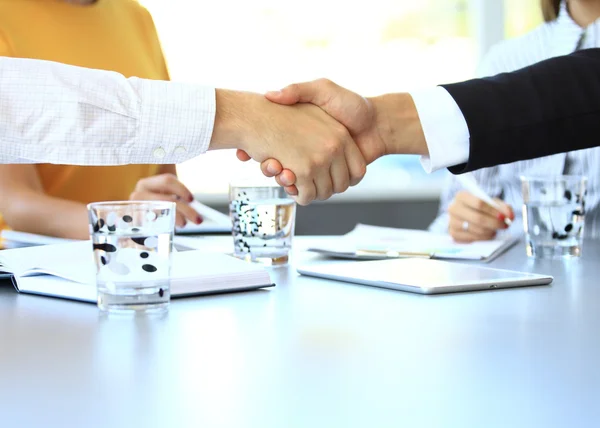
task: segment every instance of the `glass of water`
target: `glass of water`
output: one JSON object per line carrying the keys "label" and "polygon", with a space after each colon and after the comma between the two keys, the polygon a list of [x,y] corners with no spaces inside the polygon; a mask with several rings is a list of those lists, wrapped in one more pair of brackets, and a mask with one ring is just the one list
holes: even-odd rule
{"label": "glass of water", "polygon": [[145,312],[161,312],[168,309],[170,298],[170,279],[171,257],[176,209],[175,203],[158,201],[126,201],[122,202],[105,202],[88,204],[88,214],[96,268],[97,298],[98,306],[102,311],[126,313]]}
{"label": "glass of water", "polygon": [[229,191],[230,201],[230,215],[232,222],[232,232],[234,243],[234,256],[248,261],[259,262],[268,265],[277,265],[287,263],[294,233],[296,204],[294,200],[286,193],[282,187],[275,185],[265,185],[257,186],[232,184]]}
{"label": "glass of water", "polygon": [[524,228],[526,235],[526,250],[528,256],[542,258],[561,258],[581,255],[585,215],[585,202],[587,178],[583,176],[564,176],[528,176],[521,177],[524,204],[523,209]]}

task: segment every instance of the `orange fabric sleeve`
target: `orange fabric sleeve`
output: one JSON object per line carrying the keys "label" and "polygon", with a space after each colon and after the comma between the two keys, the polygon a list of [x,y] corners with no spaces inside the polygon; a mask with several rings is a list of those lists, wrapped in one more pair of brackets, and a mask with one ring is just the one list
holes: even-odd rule
{"label": "orange fabric sleeve", "polygon": [[147,9],[140,5],[140,13],[150,50],[152,54],[157,67],[164,71],[165,80],[170,80],[170,77],[167,65],[156,28],[152,17]]}
{"label": "orange fabric sleeve", "polygon": [[14,57],[14,52],[11,45],[10,41],[1,28],[0,30],[0,56],[10,57]]}

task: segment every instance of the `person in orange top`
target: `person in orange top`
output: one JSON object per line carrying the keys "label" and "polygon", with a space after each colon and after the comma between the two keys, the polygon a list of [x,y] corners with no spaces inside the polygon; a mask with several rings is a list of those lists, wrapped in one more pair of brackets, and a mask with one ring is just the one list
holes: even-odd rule
{"label": "person in orange top", "polygon": [[[0,56],[42,59],[86,67],[116,71],[128,77],[133,76],[152,79],[169,80],[169,75],[150,13],[134,0],[0,0]],[[135,199],[140,200],[172,200],[178,203],[177,225],[183,226],[188,220],[198,224],[203,220],[189,204],[193,199],[191,192],[177,179],[174,165],[132,165],[108,167],[73,166],[46,164],[15,164],[0,166],[0,229],[9,227],[21,231],[74,239],[89,239],[86,204],[95,201]]]}

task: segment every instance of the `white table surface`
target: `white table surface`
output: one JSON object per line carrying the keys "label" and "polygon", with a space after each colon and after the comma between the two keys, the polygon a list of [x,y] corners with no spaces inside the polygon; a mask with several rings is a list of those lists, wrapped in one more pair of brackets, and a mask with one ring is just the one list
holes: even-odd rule
{"label": "white table surface", "polygon": [[[278,287],[268,290],[176,300],[164,317],[120,318],[101,316],[94,305],[16,294],[7,282],[0,283],[0,427],[250,427],[263,428],[360,427],[513,427],[598,427],[600,423],[600,266],[600,242],[588,241],[581,260],[533,262],[525,257],[522,243],[489,265],[554,275],[556,281],[550,286],[433,296],[425,296],[298,276],[292,267],[271,269]],[[229,248],[229,236],[207,240],[225,249]],[[323,238],[297,238],[295,245],[297,249]],[[297,250],[295,263],[307,255]]]}

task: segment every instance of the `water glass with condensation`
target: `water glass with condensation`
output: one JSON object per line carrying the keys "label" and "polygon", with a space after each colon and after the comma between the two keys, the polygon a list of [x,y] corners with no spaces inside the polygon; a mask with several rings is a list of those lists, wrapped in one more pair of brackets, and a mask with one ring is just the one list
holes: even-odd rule
{"label": "water glass with condensation", "polygon": [[539,258],[553,258],[576,257],[581,255],[585,216],[585,202],[587,178],[583,176],[575,176],[564,175],[560,176],[525,176],[521,177],[524,204],[523,209],[524,228],[526,235],[526,250],[528,256]]}
{"label": "water glass with condensation", "polygon": [[123,313],[162,312],[168,309],[170,298],[170,272],[176,209],[175,203],[158,201],[125,201],[121,202],[103,202],[88,204],[88,211],[96,272],[98,306],[102,311]]}
{"label": "water glass with condensation", "polygon": [[266,265],[279,265],[287,263],[294,233],[296,205],[294,200],[278,185],[263,185],[257,186],[231,184],[229,193],[230,199],[230,215],[232,222],[232,232],[234,244],[234,256],[249,261],[260,262]]}

